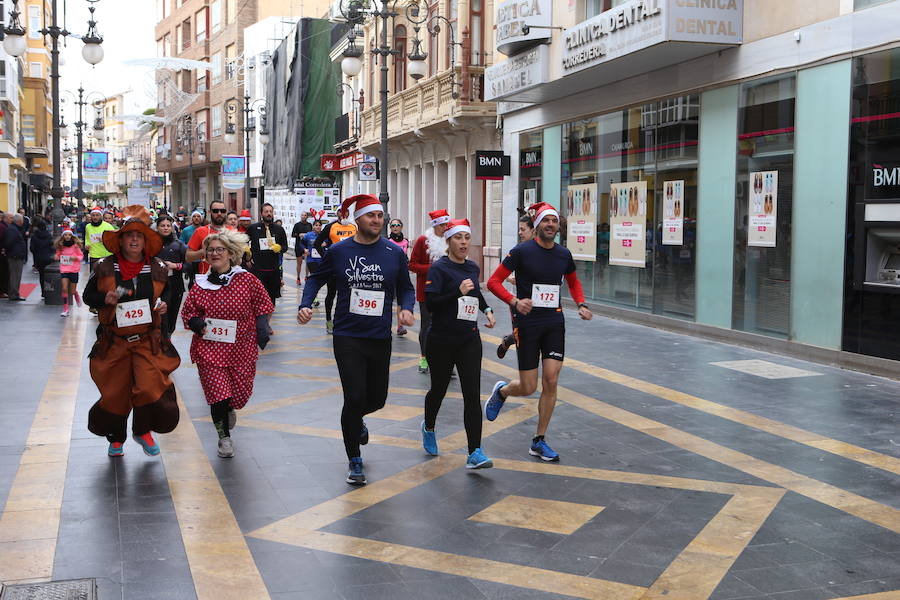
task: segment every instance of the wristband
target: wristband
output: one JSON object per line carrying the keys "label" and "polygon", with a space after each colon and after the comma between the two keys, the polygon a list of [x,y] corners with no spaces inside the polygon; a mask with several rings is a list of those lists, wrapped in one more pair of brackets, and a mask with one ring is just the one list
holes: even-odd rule
{"label": "wristband", "polygon": [[484,315],[485,314],[493,313],[493,309],[491,307],[487,307],[484,311]]}
{"label": "wristband", "polygon": [[579,309],[580,308],[588,308],[587,304],[583,302],[577,305]]}

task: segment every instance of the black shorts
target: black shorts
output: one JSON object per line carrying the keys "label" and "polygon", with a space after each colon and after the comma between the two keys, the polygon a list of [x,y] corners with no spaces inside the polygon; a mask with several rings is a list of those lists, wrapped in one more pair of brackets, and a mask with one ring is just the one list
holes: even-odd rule
{"label": "black shorts", "polygon": [[537,369],[542,359],[551,359],[563,361],[565,352],[565,324],[556,323],[556,324],[518,326],[515,330],[517,349],[518,369],[522,371]]}
{"label": "black shorts", "polygon": [[267,293],[274,304],[277,298],[281,297],[281,276],[280,271],[276,270],[267,271],[261,270],[253,270],[252,273],[258,278],[265,288]]}
{"label": "black shorts", "polygon": [[61,280],[68,280],[75,284],[79,283],[79,273],[60,273]]}

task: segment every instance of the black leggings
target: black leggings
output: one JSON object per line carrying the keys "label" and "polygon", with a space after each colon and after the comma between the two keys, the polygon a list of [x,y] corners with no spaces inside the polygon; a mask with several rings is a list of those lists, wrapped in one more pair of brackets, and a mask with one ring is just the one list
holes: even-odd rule
{"label": "black leggings", "polygon": [[[170,294],[169,301],[167,305],[167,311],[164,320],[166,330],[170,337],[177,327],[180,320],[179,313],[183,296],[183,291],[172,284],[170,279]],[[181,277],[180,272],[171,277]]]}
{"label": "black leggings", "polygon": [[209,405],[212,420],[219,434],[220,439],[224,437],[229,437],[230,433],[228,423],[228,415],[230,408],[230,398]]}
{"label": "black leggings", "polygon": [[427,307],[425,302],[419,302],[420,314],[420,329],[419,333],[420,355],[427,357],[427,340],[430,330],[432,316],[430,311]]}
{"label": "black leggings", "polygon": [[327,289],[325,301],[326,315],[326,320],[331,321],[332,319],[332,310],[336,295],[336,285],[333,278],[327,282]]}
{"label": "black leggings", "polygon": [[469,454],[481,446],[482,424],[482,413],[480,399],[480,388],[482,348],[480,336],[476,335],[469,340],[460,342],[449,342],[445,339],[433,337],[428,341],[426,357],[429,365],[431,382],[431,387],[425,398],[425,427],[432,430],[435,426],[436,419],[449,384],[451,369],[455,365],[457,370],[462,391],[464,406],[464,425],[467,437]]}
{"label": "black leggings", "polygon": [[348,336],[334,335],[333,340],[333,349],[343,389],[344,401],[341,417],[341,425],[345,448],[348,458],[360,457],[360,437],[363,417],[384,407],[388,392],[389,372],[392,344],[392,338],[381,339],[357,338]]}

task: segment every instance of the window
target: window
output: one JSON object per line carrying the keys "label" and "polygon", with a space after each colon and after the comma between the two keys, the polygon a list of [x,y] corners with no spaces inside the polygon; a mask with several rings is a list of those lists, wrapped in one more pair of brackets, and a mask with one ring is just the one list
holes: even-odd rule
{"label": "window", "polygon": [[207,20],[208,16],[206,7],[195,13],[196,39],[198,43],[206,40],[207,24]]}
{"label": "window", "polygon": [[222,9],[221,0],[214,0],[210,5],[210,34],[212,35],[216,33],[220,30],[222,22]]}
{"label": "window", "polygon": [[483,17],[484,11],[484,0],[471,0],[470,5],[471,55],[470,60],[470,64],[479,66],[484,65]]}
{"label": "window", "polygon": [[183,51],[182,34],[182,25],[176,25],[175,34],[176,42],[178,46],[177,49],[177,53],[181,53]]}
{"label": "window", "polygon": [[[6,66],[6,63],[7,62],[0,60],[0,97],[5,98],[7,95]],[[6,111],[0,111],[5,116]],[[1,5],[0,9],[2,9]],[[6,129],[8,130],[8,126]]]}
{"label": "window", "polygon": [[172,49],[171,42],[171,35],[167,33],[162,40],[164,40],[163,55],[161,56],[171,56]]}
{"label": "window", "polygon": [[397,25],[394,30],[394,49],[399,53],[393,57],[394,67],[394,92],[396,93],[406,89],[407,79],[407,62],[406,52],[407,34],[406,27],[402,25]]}
{"label": "window", "polygon": [[214,54],[213,53],[211,62],[212,64],[212,86],[216,85],[221,82],[222,78],[222,56],[221,52],[218,52]]}
{"label": "window", "polygon": [[165,56],[165,40],[166,39],[162,38],[158,40],[157,41],[157,57],[161,57]]}
{"label": "window", "polygon": [[163,20],[167,17],[167,8],[169,0],[157,0],[157,22],[161,22]]}
{"label": "window", "polygon": [[196,89],[197,93],[199,93],[207,91],[207,71],[203,70],[196,71],[197,75],[196,84]]}
{"label": "window", "polygon": [[182,36],[181,37],[181,42],[180,51],[191,47],[192,43],[192,39],[191,19],[186,19],[188,20],[183,21],[181,27]]}
{"label": "window", "polygon": [[212,108],[212,126],[211,137],[217,137],[222,135],[223,113],[223,105],[218,105]]}
{"label": "window", "polygon": [[28,37],[31,39],[40,39],[41,37],[40,29],[42,28],[41,19],[41,10],[39,6],[33,5],[28,5]]}
{"label": "window", "polygon": [[208,138],[209,134],[208,125],[208,110],[201,110],[196,114],[197,128],[197,132],[198,138],[201,142],[205,142]]}
{"label": "window", "polygon": [[36,146],[36,117],[33,115],[23,115],[21,128],[25,146]]}
{"label": "window", "polygon": [[235,44],[231,44],[225,47],[225,79],[231,79],[234,77],[236,70],[236,48]]}
{"label": "window", "polygon": [[237,14],[237,0],[226,0],[226,23],[231,24],[236,20]]}
{"label": "window", "polygon": [[38,62],[31,62],[29,65],[29,77],[36,78],[43,78],[43,67],[42,63]]}
{"label": "window", "polygon": [[[428,76],[436,75],[439,69],[439,55],[438,51],[439,45],[439,34],[434,33],[429,35],[428,46]],[[428,22],[436,22],[436,18],[434,21],[432,19],[439,14],[439,2],[434,2],[429,4],[428,11]]]}
{"label": "window", "polygon": [[372,41],[370,45],[370,50],[365,57],[369,67],[368,85],[370,102],[374,105],[374,91],[375,87],[374,85],[376,69],[376,62],[377,58],[373,51],[374,49],[374,41]]}
{"label": "window", "polygon": [[859,10],[887,2],[889,0],[854,0],[854,10]]}

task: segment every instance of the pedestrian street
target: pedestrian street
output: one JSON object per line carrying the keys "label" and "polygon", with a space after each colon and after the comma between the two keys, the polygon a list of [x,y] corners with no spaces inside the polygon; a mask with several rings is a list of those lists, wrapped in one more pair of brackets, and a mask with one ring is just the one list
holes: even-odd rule
{"label": "pedestrian street", "polygon": [[[467,471],[461,395],[454,380],[436,424],[441,456],[429,458],[422,449],[420,427],[428,376],[418,373],[417,327],[394,341],[388,405],[365,420],[372,437],[364,450],[369,484],[359,488],[348,487],[339,418],[343,398],[321,308],[304,328],[296,325],[297,291],[290,281],[271,321],[275,334],[259,361],[254,396],[238,415],[232,460],[216,457],[216,435],[188,350],[191,333],[180,329],[173,338],[183,361],[174,375],[182,414],[176,431],[157,436],[162,455],[150,458],[129,438],[122,458],[107,457],[105,440],[86,431],[87,414],[98,395],[86,368],[96,322],[84,307],[65,320],[32,296],[20,306],[0,305],[1,339],[12,367],[1,374],[0,418],[7,427],[0,448],[0,578],[5,584],[94,578],[99,598],[530,599],[888,599],[900,597],[900,382],[601,318],[586,323],[568,318],[567,354],[560,381],[559,400],[547,437],[561,456],[560,463],[544,463],[527,454],[536,421],[536,394],[524,401],[511,398],[495,422],[484,422],[484,450],[494,461],[493,469]],[[502,362],[495,355],[496,343],[510,328],[505,309],[497,306],[497,329],[484,330],[483,395],[497,379],[514,376],[514,348]]]}

